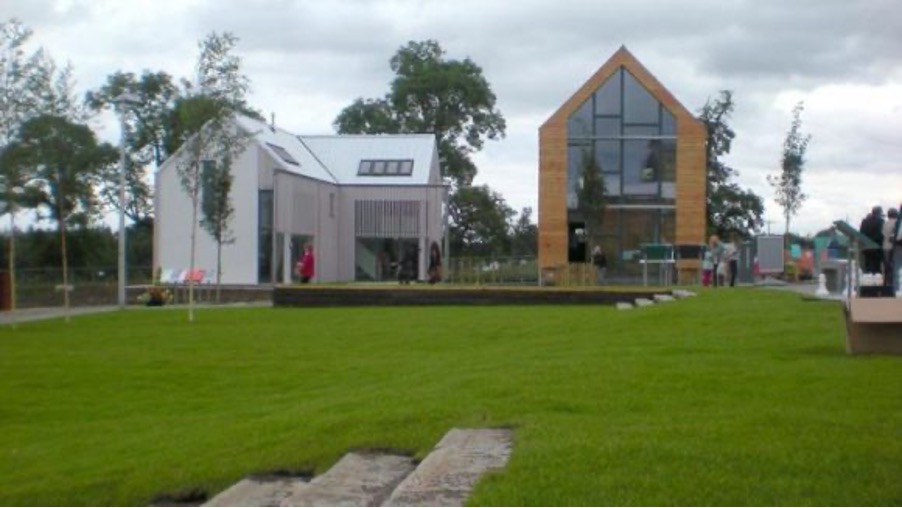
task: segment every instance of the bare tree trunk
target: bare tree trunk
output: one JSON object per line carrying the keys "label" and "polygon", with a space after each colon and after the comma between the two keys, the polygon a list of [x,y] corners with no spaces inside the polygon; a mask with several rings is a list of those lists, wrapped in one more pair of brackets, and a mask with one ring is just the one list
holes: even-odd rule
{"label": "bare tree trunk", "polygon": [[216,271],[217,269],[216,278],[216,293],[215,297],[217,305],[220,301],[221,281],[221,271],[222,245],[221,241],[217,243],[217,260]]}
{"label": "bare tree trunk", "polygon": [[188,281],[189,287],[188,318],[189,322],[194,322],[194,279],[196,244],[198,196],[196,191],[191,201],[193,202],[190,244],[190,261]]}
{"label": "bare tree trunk", "polygon": [[59,226],[61,238],[61,247],[63,271],[63,280],[64,308],[66,322],[70,322],[70,308],[69,293],[68,270],[67,253],[65,220],[59,220]]}
{"label": "bare tree trunk", "polygon": [[[10,319],[11,327],[15,329],[17,324],[16,319],[16,289],[15,266],[15,213],[11,208],[10,213],[11,226],[10,235],[8,243],[8,264],[9,276],[10,306]],[[12,209],[12,200],[8,200]]]}

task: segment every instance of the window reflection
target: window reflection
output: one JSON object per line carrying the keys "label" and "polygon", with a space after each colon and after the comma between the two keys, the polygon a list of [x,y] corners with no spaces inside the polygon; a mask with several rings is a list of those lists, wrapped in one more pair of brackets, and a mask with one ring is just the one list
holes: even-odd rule
{"label": "window reflection", "polygon": [[623,99],[624,121],[628,123],[659,123],[659,103],[644,86],[642,86],[628,71],[624,75],[624,88]]}
{"label": "window reflection", "polygon": [[665,108],[662,107],[661,110],[662,114],[661,121],[661,134],[667,136],[676,136],[676,121],[674,115],[669,111]]}
{"label": "window reflection", "polygon": [[595,153],[596,159],[600,167],[603,172],[620,172],[620,161],[621,153],[619,140],[597,140],[595,143]]}
{"label": "window reflection", "polygon": [[595,93],[595,114],[600,115],[613,115],[617,116],[621,114],[621,102],[620,95],[622,70],[618,70],[615,74],[610,77]]}
{"label": "window reflection", "polygon": [[590,137],[593,135],[592,130],[593,126],[592,124],[593,120],[592,109],[591,110],[592,101],[588,99],[568,120],[568,138],[579,138]]}

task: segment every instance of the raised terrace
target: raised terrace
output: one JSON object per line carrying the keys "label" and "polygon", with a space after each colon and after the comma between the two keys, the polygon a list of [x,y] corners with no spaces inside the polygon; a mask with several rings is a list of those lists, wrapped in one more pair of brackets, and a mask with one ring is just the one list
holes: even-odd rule
{"label": "raised terrace", "polygon": [[637,289],[633,288],[543,288],[451,286],[359,286],[355,285],[341,286],[278,286],[273,291],[273,306],[279,307],[387,306],[400,305],[510,305],[601,304],[614,305],[621,302],[633,302],[637,299],[653,299],[655,294],[671,294],[669,290],[650,288]]}

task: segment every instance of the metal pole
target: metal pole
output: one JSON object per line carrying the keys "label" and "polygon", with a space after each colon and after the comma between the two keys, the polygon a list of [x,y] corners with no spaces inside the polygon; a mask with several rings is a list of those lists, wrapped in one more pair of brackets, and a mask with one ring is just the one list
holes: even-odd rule
{"label": "metal pole", "polygon": [[118,305],[120,309],[124,309],[126,304],[126,264],[125,207],[126,197],[125,186],[126,162],[126,126],[125,109],[126,103],[123,101],[119,103],[120,109],[121,130],[120,147],[119,197],[118,268]]}
{"label": "metal pole", "polygon": [[139,97],[129,92],[124,92],[114,99],[120,118],[120,161],[119,184],[119,222],[118,245],[118,305],[120,309],[124,309],[126,305],[126,243],[125,218],[126,196],[126,171],[127,155],[126,151],[127,133],[126,113],[128,107],[139,103]]}

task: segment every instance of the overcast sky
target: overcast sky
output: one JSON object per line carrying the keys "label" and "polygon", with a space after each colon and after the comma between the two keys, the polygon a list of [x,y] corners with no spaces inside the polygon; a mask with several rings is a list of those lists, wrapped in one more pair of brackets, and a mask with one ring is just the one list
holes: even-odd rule
{"label": "overcast sky", "polygon": [[[16,17],[34,30],[33,42],[46,48],[58,62],[72,62],[81,92],[98,87],[114,71],[163,70],[177,77],[191,77],[198,41],[211,31],[231,31],[241,39],[237,48],[253,86],[249,102],[268,116],[275,112],[277,125],[300,134],[330,133],[336,115],[356,98],[384,96],[392,76],[387,60],[409,40],[437,39],[451,59],[469,57],[482,67],[508,125],[506,139],[489,143],[476,158],[479,170],[476,181],[499,190],[514,208],[537,207],[538,127],[623,44],[693,113],[721,89],[733,89],[736,103],[733,125],[737,135],[728,163],[740,171],[739,183],[765,198],[772,231],[783,231],[782,211],[774,203],[765,175],[778,172],[783,139],[790,125],[792,105],[804,99],[803,130],[812,135],[803,185],[810,197],[795,220],[793,230],[810,235],[841,217],[857,223],[872,206],[897,207],[902,199],[902,0],[635,0],[620,2],[597,0],[68,0],[0,0],[0,19]],[[116,140],[117,125],[108,118],[96,122],[102,138]]]}

